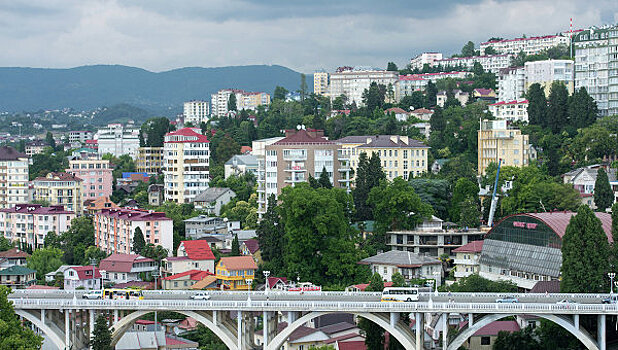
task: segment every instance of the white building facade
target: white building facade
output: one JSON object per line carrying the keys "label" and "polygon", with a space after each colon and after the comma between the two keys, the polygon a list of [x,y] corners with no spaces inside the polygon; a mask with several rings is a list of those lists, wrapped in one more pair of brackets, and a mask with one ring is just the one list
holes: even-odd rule
{"label": "white building facade", "polygon": [[212,116],[225,116],[229,113],[228,106],[228,102],[231,95],[234,94],[236,99],[236,103],[237,111],[246,110],[257,110],[258,107],[262,105],[266,106],[266,105],[270,104],[270,95],[264,92],[249,92],[237,89],[223,89],[211,95],[211,100]]}
{"label": "white building facade", "polygon": [[193,126],[198,127],[200,126],[202,122],[208,122],[210,113],[209,106],[209,102],[205,101],[197,100],[185,102],[183,106],[183,115],[185,123],[191,123]]}
{"label": "white building facade", "polygon": [[25,203],[29,201],[29,168],[30,160],[26,154],[19,152],[11,146],[2,146],[0,149],[0,180],[4,183],[0,187],[0,208],[11,208],[20,203]]}
{"label": "white building facade", "polygon": [[392,71],[380,70],[373,68],[365,68],[339,67],[336,72],[331,74],[330,78],[329,95],[332,100],[342,95],[346,96],[349,104],[354,103],[358,106],[363,106],[362,95],[364,91],[370,87],[371,83],[375,82],[380,85],[391,86],[394,95],[395,86],[398,80],[398,73]]}
{"label": "white building facade", "polygon": [[533,55],[538,54],[547,49],[560,45],[569,45],[570,41],[568,36],[556,35],[549,35],[545,36],[524,38],[520,38],[501,40],[488,41],[480,44],[480,53],[485,54],[486,49],[490,47],[493,48],[496,53],[503,54],[514,54],[516,55],[523,51],[527,55]]}
{"label": "white building facade", "polygon": [[58,236],[69,229],[72,221],[76,216],[74,212],[64,210],[63,205],[44,207],[39,204],[18,204],[12,208],[0,209],[0,233],[10,242],[19,242],[30,247],[34,250],[43,247],[45,238],[49,232],[54,232]]}
{"label": "white building facade", "polygon": [[524,67],[508,67],[500,70],[498,74],[498,101],[511,101],[523,98],[526,92],[525,88],[526,76],[526,72]]}
{"label": "white building facade", "polygon": [[509,67],[511,60],[516,55],[510,54],[501,54],[497,55],[488,55],[482,56],[462,57],[446,58],[434,61],[434,65],[440,65],[443,67],[461,67],[471,70],[476,62],[480,63],[483,67],[485,71],[489,71],[497,74],[502,69]]}
{"label": "white building facade", "polygon": [[129,155],[135,160],[139,146],[139,128],[129,125],[125,127],[121,124],[109,124],[106,128],[100,129],[97,132],[94,137],[98,144],[98,151],[99,155],[103,155],[109,153],[116,157],[119,157],[123,155]]}
{"label": "white building facade", "polygon": [[443,54],[438,52],[426,52],[422,53],[411,59],[410,64],[410,69],[415,69],[422,70],[422,69],[426,63],[432,68],[434,61],[443,59]]}
{"label": "white building facade", "polygon": [[506,120],[511,122],[515,121],[528,122],[528,100],[515,100],[511,101],[503,101],[492,104],[488,106],[489,111],[493,114],[496,119]]}
{"label": "white building facade", "polygon": [[574,89],[574,62],[571,60],[547,60],[543,61],[525,62],[526,80],[526,91],[531,84],[538,83],[544,88],[546,95],[549,95],[551,86],[554,81],[558,81],[564,83],[569,93],[573,93]]}

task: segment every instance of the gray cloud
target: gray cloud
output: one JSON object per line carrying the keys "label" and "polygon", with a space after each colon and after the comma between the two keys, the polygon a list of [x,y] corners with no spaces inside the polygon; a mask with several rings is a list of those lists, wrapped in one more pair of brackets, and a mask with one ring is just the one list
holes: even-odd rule
{"label": "gray cloud", "polygon": [[340,65],[367,65],[384,67],[389,60],[404,65],[413,56],[423,51],[442,51],[449,54],[458,51],[468,39],[478,43],[493,36],[512,37],[523,34],[534,35],[554,33],[567,29],[572,16],[577,28],[617,21],[618,3],[614,0],[561,0],[524,0],[410,1],[398,0],[378,2],[367,0],[345,1],[316,0],[312,1],[184,0],[175,1],[161,0],[15,0],[0,3],[0,45],[5,49],[0,57],[0,66],[69,67],[87,64],[125,64],[158,71],[187,66],[217,66],[255,64],[281,64],[307,73],[320,68],[330,70]]}

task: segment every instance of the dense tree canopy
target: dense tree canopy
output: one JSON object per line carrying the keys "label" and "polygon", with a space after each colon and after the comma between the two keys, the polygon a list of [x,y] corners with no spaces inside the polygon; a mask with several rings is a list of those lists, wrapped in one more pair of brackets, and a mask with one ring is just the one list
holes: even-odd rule
{"label": "dense tree canopy", "polygon": [[42,338],[38,336],[30,329],[23,324],[15,313],[12,303],[7,298],[11,292],[10,288],[4,286],[0,286],[0,349],[9,349],[32,350],[40,349],[42,342]]}

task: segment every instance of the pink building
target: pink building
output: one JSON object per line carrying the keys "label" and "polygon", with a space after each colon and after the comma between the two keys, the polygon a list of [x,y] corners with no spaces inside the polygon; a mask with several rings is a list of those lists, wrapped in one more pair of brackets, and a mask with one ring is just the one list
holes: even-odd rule
{"label": "pink building", "polygon": [[100,159],[93,158],[91,159],[81,159],[71,160],[69,163],[69,168],[65,171],[83,180],[82,185],[82,201],[90,200],[94,200],[98,198],[111,196],[112,192],[113,179],[112,170],[109,161]]}
{"label": "pink building", "polygon": [[95,242],[96,246],[107,253],[132,254],[133,239],[136,228],[140,227],[146,243],[164,246],[162,247],[168,250],[168,255],[172,255],[173,243],[173,223],[171,218],[166,218],[165,213],[143,210],[139,210],[124,208],[105,208],[94,214],[93,222],[94,226]]}
{"label": "pink building", "polygon": [[63,205],[57,205],[48,207],[44,207],[39,204],[19,204],[12,208],[0,209],[0,234],[10,241],[17,241],[24,245],[28,245],[33,249],[42,248],[45,237],[49,231],[59,235],[70,228],[71,221],[76,216],[74,212],[64,210]]}

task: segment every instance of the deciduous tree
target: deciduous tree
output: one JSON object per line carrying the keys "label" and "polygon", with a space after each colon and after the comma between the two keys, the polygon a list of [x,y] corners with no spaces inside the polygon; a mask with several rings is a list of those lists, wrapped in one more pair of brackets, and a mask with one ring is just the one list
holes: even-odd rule
{"label": "deciduous tree", "polygon": [[27,267],[37,271],[37,281],[45,281],[45,274],[54,271],[60,267],[63,263],[62,259],[63,253],[60,249],[56,248],[41,248],[33,251],[31,256],[27,258]]}
{"label": "deciduous tree", "polygon": [[16,349],[31,350],[40,349],[42,344],[42,338],[38,336],[30,329],[23,324],[15,313],[12,303],[7,298],[11,291],[7,286],[0,286],[0,349]]}

